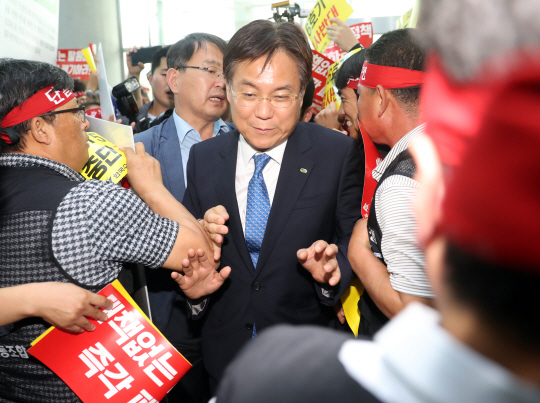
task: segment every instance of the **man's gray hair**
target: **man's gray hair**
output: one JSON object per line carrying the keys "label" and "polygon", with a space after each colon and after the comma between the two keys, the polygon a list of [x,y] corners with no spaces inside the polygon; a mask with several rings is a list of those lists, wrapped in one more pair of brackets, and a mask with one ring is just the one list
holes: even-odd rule
{"label": "man's gray hair", "polygon": [[418,28],[418,39],[425,45],[438,53],[448,74],[460,81],[468,81],[478,74],[484,62],[498,55],[502,57],[489,66],[495,73],[504,74],[521,61],[503,57],[509,52],[519,49],[524,50],[520,57],[539,52],[540,44],[540,0],[422,0]]}

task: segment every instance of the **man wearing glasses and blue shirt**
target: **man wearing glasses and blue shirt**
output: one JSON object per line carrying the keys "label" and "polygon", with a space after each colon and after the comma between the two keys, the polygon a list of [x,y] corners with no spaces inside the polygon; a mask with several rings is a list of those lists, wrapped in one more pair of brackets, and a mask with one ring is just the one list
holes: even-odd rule
{"label": "man wearing glasses and blue shirt", "polygon": [[242,346],[271,326],[279,323],[328,325],[336,318],[332,307],[349,286],[351,271],[347,258],[347,248],[354,224],[361,216],[362,166],[358,143],[347,136],[315,124],[298,122],[304,91],[311,77],[312,53],[303,31],[292,23],[281,23],[259,20],[242,27],[228,43],[224,58],[224,73],[228,85],[227,94],[236,130],[193,146],[187,168],[188,184],[183,204],[197,218],[205,217],[205,226],[223,239],[221,254],[221,267],[231,266],[231,273],[221,289],[192,306],[193,317],[205,316],[202,328],[202,347],[204,364],[210,376],[211,388],[215,390],[225,368]]}
{"label": "man wearing glasses and blue shirt", "polygon": [[[182,202],[187,184],[186,167],[192,145],[227,132],[234,127],[224,122],[221,118],[227,108],[226,87],[223,75],[223,56],[227,42],[216,36],[204,33],[192,33],[172,46],[167,54],[167,82],[174,95],[174,112],[172,116],[159,125],[136,135],[134,141],[143,143],[147,152],[160,162],[164,185],[178,201]],[[194,366],[169,395],[173,401],[176,395],[185,402],[207,401],[201,386],[204,382],[200,372],[204,371],[200,362],[200,324],[187,318],[184,295],[178,291],[178,285],[171,279],[170,270],[146,270],[152,319],[154,323],[168,339]]]}

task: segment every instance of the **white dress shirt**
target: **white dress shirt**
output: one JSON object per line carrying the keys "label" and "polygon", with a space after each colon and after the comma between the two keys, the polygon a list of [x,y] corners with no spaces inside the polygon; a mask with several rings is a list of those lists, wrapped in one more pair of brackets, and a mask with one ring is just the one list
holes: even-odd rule
{"label": "white dress shirt", "polygon": [[[237,159],[235,183],[235,188],[240,217],[244,234],[245,234],[245,228],[247,204],[247,198],[249,182],[254,174],[255,168],[254,155],[262,154],[249,145],[242,135],[239,136]],[[285,149],[288,140],[273,148],[264,152],[271,158],[263,170],[263,176],[267,189],[269,197],[270,205],[272,205]]]}
{"label": "white dress shirt", "polygon": [[376,334],[373,341],[350,340],[344,343],[339,353],[339,358],[348,374],[381,401],[388,403],[536,403],[540,401],[540,389],[518,378],[506,369],[457,340],[440,325],[440,316],[438,312],[422,304],[413,302]]}

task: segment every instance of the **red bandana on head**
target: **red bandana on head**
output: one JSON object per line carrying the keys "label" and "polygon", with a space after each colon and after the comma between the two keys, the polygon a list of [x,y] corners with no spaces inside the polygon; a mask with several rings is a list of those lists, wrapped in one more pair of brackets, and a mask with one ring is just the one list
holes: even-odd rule
{"label": "red bandana on head", "polygon": [[386,89],[392,89],[414,87],[422,85],[424,81],[425,73],[421,71],[392,67],[376,65],[364,62],[359,82],[362,86],[370,88],[376,88],[378,84],[382,86]]}
{"label": "red bandana on head", "polygon": [[[540,255],[537,251],[540,240],[540,204],[540,183],[537,176],[540,171],[540,160],[534,153],[540,146],[540,120],[536,118],[540,105],[540,48],[534,58],[517,50],[514,54],[506,53],[487,60],[474,78],[464,82],[457,82],[447,75],[440,60],[434,54],[429,58],[426,82],[421,98],[422,115],[427,122],[426,132],[433,140],[442,163],[452,168],[450,174],[445,178],[447,183],[438,233],[444,235],[451,243],[483,260],[504,266],[540,273]],[[507,72],[502,74],[491,68],[508,59],[520,61]]]}
{"label": "red bandana on head", "polygon": [[8,113],[2,121],[2,126],[0,129],[0,137],[9,144],[13,143],[5,129],[26,121],[32,118],[51,111],[65,104],[75,97],[71,90],[52,91],[54,84],[39,91],[20,105]]}
{"label": "red bandana on head", "polygon": [[356,90],[358,89],[358,85],[360,80],[359,77],[353,77],[348,80],[346,87],[349,88]]}

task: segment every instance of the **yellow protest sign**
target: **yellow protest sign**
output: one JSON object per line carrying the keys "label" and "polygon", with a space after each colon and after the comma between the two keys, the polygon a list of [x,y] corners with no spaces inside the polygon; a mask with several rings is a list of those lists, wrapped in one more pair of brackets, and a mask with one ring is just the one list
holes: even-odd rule
{"label": "yellow protest sign", "polygon": [[108,181],[115,183],[119,183],[124,178],[127,173],[127,162],[124,153],[116,146],[101,136],[96,133],[88,132],[89,139],[88,141],[89,147],[88,151],[89,155],[89,159],[80,172],[82,176],[88,179],[94,179]]}
{"label": "yellow protest sign", "polygon": [[96,66],[94,62],[94,61],[90,47],[82,49],[81,50],[81,51],[90,68],[92,72],[96,71]]}
{"label": "yellow protest sign", "polygon": [[361,314],[358,307],[358,303],[364,291],[364,286],[358,278],[354,278],[356,279],[351,280],[351,285],[343,295],[341,298],[342,305],[345,315],[347,322],[356,338],[358,336],[359,326],[361,318]]}
{"label": "yellow protest sign", "polygon": [[332,102],[336,102],[336,109],[339,109],[341,103],[341,99],[337,93],[337,89],[335,89],[335,83],[336,75],[343,62],[353,55],[362,50],[364,48],[358,48],[343,56],[342,58],[330,66],[328,73],[326,85],[324,94],[322,107],[323,109],[327,106]]}
{"label": "yellow protest sign", "polygon": [[326,26],[331,25],[330,18],[338,18],[345,22],[353,12],[353,10],[346,0],[318,0],[309,14],[305,25],[305,29],[313,45],[314,49],[320,53],[324,53],[324,52],[331,40],[326,36]]}
{"label": "yellow protest sign", "polygon": [[420,0],[415,0],[414,6],[396,21],[396,29],[409,28],[414,28],[416,27],[420,9]]}

